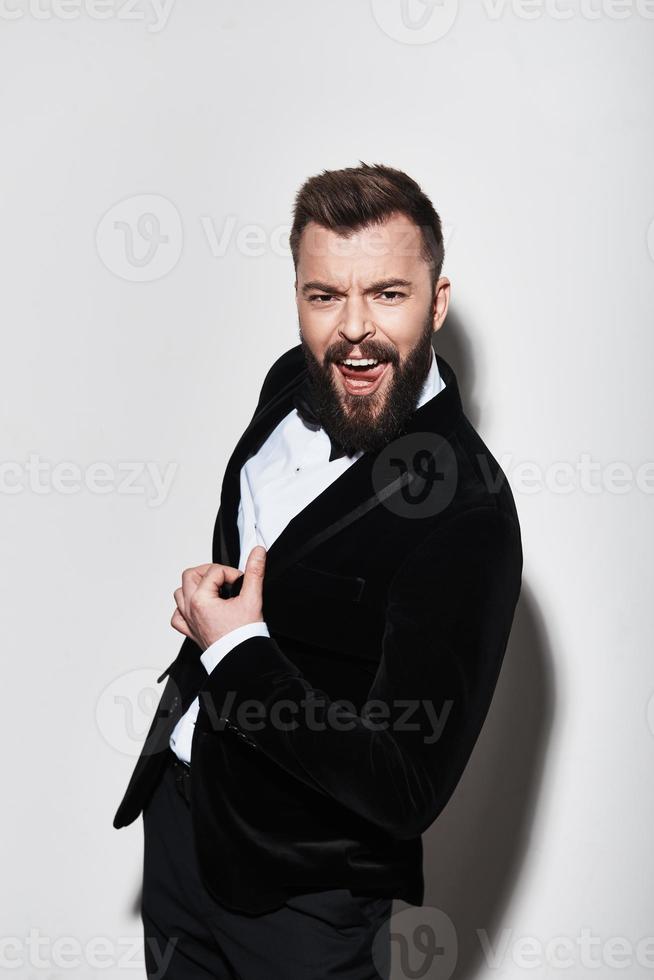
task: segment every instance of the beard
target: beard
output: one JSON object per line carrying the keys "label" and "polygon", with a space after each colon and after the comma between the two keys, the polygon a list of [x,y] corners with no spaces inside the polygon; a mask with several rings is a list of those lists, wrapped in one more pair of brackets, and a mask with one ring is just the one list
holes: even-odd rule
{"label": "beard", "polygon": [[433,326],[431,313],[425,320],[420,338],[401,364],[395,348],[383,346],[374,340],[356,345],[362,356],[390,362],[387,371],[392,371],[391,380],[369,395],[354,395],[339,388],[332,364],[348,357],[354,346],[346,341],[335,343],[327,350],[322,365],[306,345],[300,327],[300,339],[306,361],[312,394],[313,407],[322,427],[351,456],[357,451],[376,452],[405,432],[407,423],[416,408],[430,365]]}

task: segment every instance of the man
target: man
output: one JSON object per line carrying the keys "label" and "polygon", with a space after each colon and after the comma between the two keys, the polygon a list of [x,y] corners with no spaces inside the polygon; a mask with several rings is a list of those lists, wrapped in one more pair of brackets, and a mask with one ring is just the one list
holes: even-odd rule
{"label": "man", "polygon": [[464,414],[454,371],[430,343],[447,315],[451,283],[442,275],[443,245],[440,219],[420,187],[400,170],[364,165],[314,176],[298,192],[291,236],[301,343],[276,360],[264,379],[255,413],[227,464],[214,536],[212,562],[184,571],[171,624],[186,637],[177,657],[158,680],[169,675],[156,716],[113,825],[126,826],[143,811],[145,841],[142,909],[148,975],[186,980],[213,977],[271,980],[388,977],[392,898],[420,905],[424,896],[421,837],[447,803],[472,752],[493,696],[521,587],[522,553],[518,518],[510,488],[498,464]]}

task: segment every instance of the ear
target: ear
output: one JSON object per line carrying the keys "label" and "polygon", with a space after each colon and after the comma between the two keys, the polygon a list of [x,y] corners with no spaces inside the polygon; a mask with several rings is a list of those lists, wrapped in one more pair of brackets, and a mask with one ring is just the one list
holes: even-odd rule
{"label": "ear", "polygon": [[436,284],[435,289],[433,307],[433,331],[435,332],[440,329],[444,322],[449,308],[450,292],[450,281],[445,277],[441,277]]}

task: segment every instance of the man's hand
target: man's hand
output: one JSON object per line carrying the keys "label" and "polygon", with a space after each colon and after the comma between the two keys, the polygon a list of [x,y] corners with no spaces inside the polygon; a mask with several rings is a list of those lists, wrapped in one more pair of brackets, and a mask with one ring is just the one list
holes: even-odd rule
{"label": "man's hand", "polygon": [[171,619],[171,625],[182,634],[190,638],[204,651],[214,642],[237,627],[256,622],[263,622],[263,607],[262,594],[265,569],[266,549],[259,545],[253,548],[247,559],[241,591],[238,596],[226,599],[220,597],[219,590],[224,583],[232,583],[242,575],[241,571],[230,566],[209,563],[185,570],[182,575],[182,586],[173,592],[177,607]]}

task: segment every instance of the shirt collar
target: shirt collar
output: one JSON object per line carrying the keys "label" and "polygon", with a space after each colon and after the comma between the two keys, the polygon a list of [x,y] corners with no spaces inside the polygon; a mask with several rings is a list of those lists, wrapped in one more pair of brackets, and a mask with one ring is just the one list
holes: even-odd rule
{"label": "shirt collar", "polygon": [[432,347],[431,352],[431,359],[429,371],[423,385],[416,409],[419,408],[442,390],[446,386],[438,369],[436,358]]}

